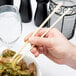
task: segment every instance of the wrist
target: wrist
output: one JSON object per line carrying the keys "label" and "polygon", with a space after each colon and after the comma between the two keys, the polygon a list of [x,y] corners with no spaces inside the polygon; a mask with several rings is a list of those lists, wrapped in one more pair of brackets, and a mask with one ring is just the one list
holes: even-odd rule
{"label": "wrist", "polygon": [[65,64],[75,69],[76,69],[76,46],[72,46],[69,50],[69,51],[66,57]]}

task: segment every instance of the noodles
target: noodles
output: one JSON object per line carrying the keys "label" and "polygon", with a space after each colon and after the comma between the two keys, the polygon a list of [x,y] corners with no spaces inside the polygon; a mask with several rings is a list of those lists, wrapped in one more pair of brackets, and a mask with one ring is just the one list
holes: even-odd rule
{"label": "noodles", "polygon": [[15,60],[11,63],[10,60],[12,57],[13,55],[14,57],[15,52],[11,50],[8,50],[8,49],[4,51],[2,55],[1,57],[0,55],[0,76],[37,76],[36,67],[34,63],[30,63],[27,67],[27,64],[22,60],[17,64],[18,59],[22,56],[20,55],[16,56]]}

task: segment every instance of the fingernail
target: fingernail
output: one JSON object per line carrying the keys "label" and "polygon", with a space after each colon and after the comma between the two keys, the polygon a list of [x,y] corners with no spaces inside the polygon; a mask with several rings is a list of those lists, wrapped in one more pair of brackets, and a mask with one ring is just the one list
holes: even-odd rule
{"label": "fingernail", "polygon": [[36,52],[37,51],[31,50],[31,51],[34,55]]}
{"label": "fingernail", "polygon": [[39,53],[37,51],[35,54],[35,57],[38,57],[39,55]]}
{"label": "fingernail", "polygon": [[29,50],[32,52],[33,54],[33,50]]}

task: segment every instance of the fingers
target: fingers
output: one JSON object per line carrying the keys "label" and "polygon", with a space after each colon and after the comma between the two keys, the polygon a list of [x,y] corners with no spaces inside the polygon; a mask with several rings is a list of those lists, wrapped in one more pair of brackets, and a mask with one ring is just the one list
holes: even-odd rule
{"label": "fingers", "polygon": [[[39,30],[35,36],[41,36],[47,29],[48,28],[43,28]],[[29,33],[25,38],[24,40],[26,43],[27,39],[28,41],[29,39],[32,35],[34,32],[31,33]]]}
{"label": "fingers", "polygon": [[35,36],[40,36],[38,37],[42,36],[43,33],[47,31],[48,28],[41,28],[37,33]]}
{"label": "fingers", "polygon": [[34,47],[30,50],[35,56],[36,57],[40,56],[38,55],[41,54],[43,53],[43,47]]}
{"label": "fingers", "polygon": [[51,42],[51,39],[50,38],[46,38],[36,37],[31,37],[33,38],[29,39],[30,43],[36,46],[43,46],[50,47],[51,45],[50,46]]}
{"label": "fingers", "polygon": [[31,51],[34,55],[36,57],[40,56],[39,55],[39,50],[38,52],[37,48],[34,47]]}
{"label": "fingers", "polygon": [[[48,37],[60,36],[61,33],[55,28],[52,28],[46,35],[45,37],[47,38]],[[37,36],[41,37],[43,33],[47,31],[48,28],[43,28],[39,30],[35,36]],[[34,32],[33,32],[29,34],[25,37],[24,41],[30,40],[29,39],[32,35]]]}
{"label": "fingers", "polygon": [[24,40],[25,42],[28,41],[31,36],[32,36],[33,32],[31,33],[30,33],[26,36]]}
{"label": "fingers", "polygon": [[[40,37],[47,29],[48,28],[43,28],[39,30],[35,36],[39,36]],[[29,39],[32,35],[34,32],[31,32],[33,33],[29,33],[25,38],[24,41],[30,40]]]}

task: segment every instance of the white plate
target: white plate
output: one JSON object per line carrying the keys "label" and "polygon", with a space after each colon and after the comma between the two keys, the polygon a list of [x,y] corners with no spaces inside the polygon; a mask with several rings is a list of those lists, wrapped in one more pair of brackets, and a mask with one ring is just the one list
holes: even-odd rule
{"label": "white plate", "polygon": [[42,76],[39,66],[34,58],[33,58],[29,56],[25,56],[24,60],[26,63],[28,65],[33,62],[35,63],[37,70],[37,76]]}

